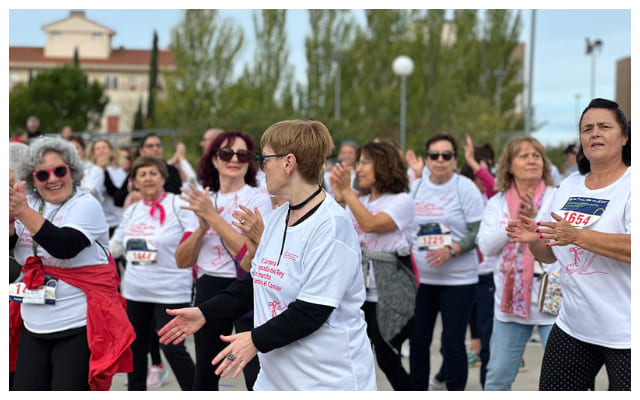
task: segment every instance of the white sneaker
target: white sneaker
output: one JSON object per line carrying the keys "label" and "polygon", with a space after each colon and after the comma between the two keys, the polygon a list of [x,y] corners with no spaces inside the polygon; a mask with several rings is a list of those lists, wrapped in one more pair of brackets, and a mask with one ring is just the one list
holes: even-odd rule
{"label": "white sneaker", "polygon": [[429,390],[436,391],[445,391],[447,390],[446,386],[446,382],[442,381],[439,381],[435,376],[430,380],[429,385]]}
{"label": "white sneaker", "polygon": [[147,388],[150,389],[159,388],[167,377],[168,375],[168,371],[162,367],[156,366],[151,366],[148,373],[146,384]]}

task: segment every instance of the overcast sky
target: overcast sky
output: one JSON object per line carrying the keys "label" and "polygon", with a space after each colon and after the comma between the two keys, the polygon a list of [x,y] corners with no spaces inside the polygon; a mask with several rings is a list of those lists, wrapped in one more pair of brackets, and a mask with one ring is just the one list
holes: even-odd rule
{"label": "overcast sky", "polygon": [[[596,58],[596,80],[595,97],[615,98],[615,70],[617,61],[631,55],[631,13],[630,9],[608,10],[545,9],[536,11],[534,47],[533,103],[536,123],[544,123],[544,127],[533,135],[546,144],[566,143],[577,139],[576,118],[589,101],[591,76],[591,57],[585,54],[585,38],[600,39],[603,43],[602,51]],[[171,29],[180,21],[182,10],[142,10],[126,9],[96,10],[84,9],[88,18],[114,30],[113,46],[134,49],[150,48],[154,29],[158,32],[160,48],[166,48],[169,43]],[[56,10],[32,9],[8,10],[9,30],[8,46],[45,46],[45,37],[42,26],[68,17],[70,9],[80,9],[87,4],[75,1],[68,4],[69,8]],[[304,81],[306,64],[304,53],[304,37],[309,31],[306,10],[290,9],[287,18],[291,63],[299,67],[296,74],[299,81]],[[237,21],[244,28],[246,41],[242,56],[249,59],[253,53],[253,32],[252,9],[237,10],[221,10],[222,14]],[[531,10],[521,10],[523,26],[521,37],[527,48],[525,61],[528,66],[531,20]],[[344,1],[335,5],[330,1],[316,7],[345,7]],[[270,7],[288,8],[287,2],[269,3]],[[354,2],[354,7],[371,7],[370,2]],[[189,6],[195,8],[209,7],[215,3],[194,4]],[[409,4],[405,7],[423,7],[429,3]],[[403,2],[393,2],[394,7],[403,7]],[[161,2],[154,6],[174,6],[178,3],[166,5]],[[535,2],[536,7],[544,6],[545,2]],[[590,2],[581,2],[586,8]],[[624,2],[618,2],[617,6],[624,6]],[[359,11],[358,16],[362,19],[363,13]],[[498,4],[493,7],[505,8]],[[46,7],[51,3],[40,5]]]}

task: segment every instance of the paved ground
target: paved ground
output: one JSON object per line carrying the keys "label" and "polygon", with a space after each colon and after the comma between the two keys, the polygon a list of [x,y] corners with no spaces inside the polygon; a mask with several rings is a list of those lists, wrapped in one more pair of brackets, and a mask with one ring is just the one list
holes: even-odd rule
{"label": "paved ground", "polygon": [[[513,385],[513,391],[536,391],[538,387],[538,380],[543,351],[540,341],[529,341],[524,355],[526,370],[519,373]],[[441,327],[439,319],[431,348],[431,364],[432,376],[437,372],[442,360],[439,350],[440,346],[440,333]],[[234,380],[229,377],[221,379],[220,391],[242,391],[246,390],[242,376]],[[477,391],[482,390],[479,380],[479,367],[470,368],[466,391]],[[169,367],[169,375],[162,386],[154,391],[178,391],[180,388]],[[392,390],[384,374],[376,367],[378,391],[388,391]],[[117,375],[113,380],[111,391],[127,391],[125,375]],[[604,367],[596,379],[596,391],[607,390],[608,381]],[[187,340],[187,348],[195,361],[193,339],[191,335]],[[403,363],[407,372],[409,369],[409,359],[403,356]],[[169,363],[163,363],[167,368]]]}

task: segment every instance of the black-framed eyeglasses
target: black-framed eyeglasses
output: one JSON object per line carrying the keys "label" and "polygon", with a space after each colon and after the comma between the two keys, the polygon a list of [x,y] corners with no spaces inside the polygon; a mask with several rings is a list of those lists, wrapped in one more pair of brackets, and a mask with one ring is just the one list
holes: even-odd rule
{"label": "black-framed eyeglasses", "polygon": [[283,157],[288,155],[283,153],[283,154],[263,155],[256,155],[256,162],[259,168],[262,170],[264,169],[265,161],[266,159],[276,157]]}
{"label": "black-framed eyeglasses", "polygon": [[439,160],[438,159],[441,155],[444,161],[449,161],[453,158],[454,154],[452,151],[445,151],[441,153],[436,151],[427,151],[426,155],[433,161]]}
{"label": "black-framed eyeglasses", "polygon": [[40,182],[46,182],[49,180],[51,172],[58,178],[64,178],[67,174],[69,169],[68,165],[64,164],[50,169],[43,169],[33,172],[33,176]]}
{"label": "black-framed eyeglasses", "polygon": [[235,152],[230,148],[222,148],[217,151],[216,155],[223,161],[227,162],[231,161],[234,155],[237,157],[238,162],[243,163],[248,163],[250,159],[251,152],[247,150],[239,150]]}

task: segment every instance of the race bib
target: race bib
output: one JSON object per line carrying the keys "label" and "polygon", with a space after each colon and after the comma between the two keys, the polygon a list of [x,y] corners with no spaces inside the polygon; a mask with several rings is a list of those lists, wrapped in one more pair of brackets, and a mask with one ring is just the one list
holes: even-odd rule
{"label": "race bib", "polygon": [[450,230],[446,227],[439,223],[430,223],[426,224],[421,224],[417,236],[417,245],[419,250],[428,251],[444,247],[452,244],[452,236]]}
{"label": "race bib", "polygon": [[127,240],[126,245],[126,258],[134,265],[147,264],[151,264],[155,263],[157,255],[157,250],[150,244],[144,239],[140,238],[136,238]]}
{"label": "race bib", "polygon": [[587,227],[592,225],[600,219],[608,204],[609,200],[598,199],[582,197],[570,197],[562,208],[555,213],[559,215],[573,226],[579,228]]}
{"label": "race bib", "polygon": [[56,299],[55,295],[58,279],[45,274],[45,284],[35,289],[27,289],[26,284],[23,283],[21,277],[14,283],[9,284],[9,300],[19,303],[32,304],[42,304],[55,305]]}

